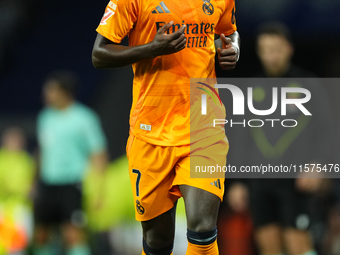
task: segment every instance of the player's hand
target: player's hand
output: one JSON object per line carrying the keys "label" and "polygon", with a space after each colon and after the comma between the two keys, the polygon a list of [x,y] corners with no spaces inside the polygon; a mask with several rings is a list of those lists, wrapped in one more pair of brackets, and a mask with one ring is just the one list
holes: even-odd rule
{"label": "player's hand", "polygon": [[223,70],[230,70],[234,69],[238,60],[239,56],[239,47],[233,44],[231,39],[227,37],[223,34],[220,35],[220,40],[222,41],[223,45],[222,49],[220,48],[217,49],[219,64]]}
{"label": "player's hand", "polygon": [[173,25],[173,21],[171,21],[160,28],[157,32],[152,42],[151,43],[152,45],[153,55],[157,56],[170,54],[175,53],[184,49],[186,45],[186,38],[184,34],[183,33],[185,28],[185,24],[179,29],[173,33],[171,34],[167,34],[166,31]]}

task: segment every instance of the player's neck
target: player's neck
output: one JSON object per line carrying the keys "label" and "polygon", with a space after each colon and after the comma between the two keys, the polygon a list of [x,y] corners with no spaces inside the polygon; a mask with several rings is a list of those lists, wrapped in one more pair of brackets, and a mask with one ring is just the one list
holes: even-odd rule
{"label": "player's neck", "polygon": [[74,99],[68,98],[66,99],[65,99],[60,102],[59,103],[57,107],[56,105],[57,110],[58,110],[62,111],[67,109],[68,108],[74,103]]}
{"label": "player's neck", "polygon": [[264,70],[267,77],[271,77],[275,78],[284,77],[287,73],[289,70],[291,65],[289,64],[287,65],[283,68],[279,70]]}

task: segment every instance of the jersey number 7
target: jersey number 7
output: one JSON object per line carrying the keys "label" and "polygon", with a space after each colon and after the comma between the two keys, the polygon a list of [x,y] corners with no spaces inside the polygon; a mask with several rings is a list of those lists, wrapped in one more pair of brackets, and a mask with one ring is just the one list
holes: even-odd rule
{"label": "jersey number 7", "polygon": [[135,169],[133,169],[132,172],[136,174],[137,174],[136,185],[136,196],[139,197],[139,185],[141,177],[141,172],[139,170]]}

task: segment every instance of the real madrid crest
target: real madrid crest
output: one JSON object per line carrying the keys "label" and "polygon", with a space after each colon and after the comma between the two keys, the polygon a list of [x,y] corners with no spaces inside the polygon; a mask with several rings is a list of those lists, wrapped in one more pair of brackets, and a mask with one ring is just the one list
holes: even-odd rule
{"label": "real madrid crest", "polygon": [[139,200],[136,200],[136,209],[139,214],[143,215],[145,211],[144,207],[141,205]]}
{"label": "real madrid crest", "polygon": [[212,0],[203,0],[204,3],[203,4],[202,8],[204,13],[208,15],[212,15],[214,12],[214,6],[212,5],[213,4],[209,2]]}

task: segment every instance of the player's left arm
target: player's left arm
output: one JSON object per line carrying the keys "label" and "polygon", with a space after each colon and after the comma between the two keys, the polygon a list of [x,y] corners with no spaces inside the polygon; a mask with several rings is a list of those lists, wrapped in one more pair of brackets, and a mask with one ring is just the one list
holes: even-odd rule
{"label": "player's left arm", "polygon": [[228,36],[226,36],[222,33],[221,35],[215,35],[215,45],[218,56],[219,64],[223,70],[230,70],[234,69],[239,58],[240,54],[240,37],[237,31],[234,32],[234,33]]}

